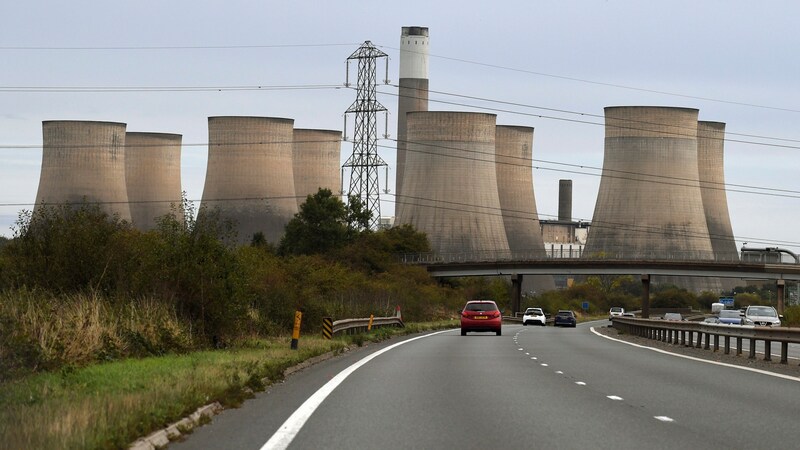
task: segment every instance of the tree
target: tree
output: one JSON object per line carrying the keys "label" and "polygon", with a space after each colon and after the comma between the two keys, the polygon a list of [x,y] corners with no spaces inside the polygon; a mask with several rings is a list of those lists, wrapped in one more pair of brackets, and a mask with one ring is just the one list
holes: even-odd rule
{"label": "tree", "polygon": [[369,232],[369,221],[371,217],[371,212],[365,209],[359,198],[351,197],[347,206],[328,189],[320,189],[316,194],[308,196],[305,203],[300,206],[300,210],[286,226],[286,231],[279,245],[278,251],[282,255],[300,255],[323,254],[333,249],[340,248],[346,245],[362,234]]}

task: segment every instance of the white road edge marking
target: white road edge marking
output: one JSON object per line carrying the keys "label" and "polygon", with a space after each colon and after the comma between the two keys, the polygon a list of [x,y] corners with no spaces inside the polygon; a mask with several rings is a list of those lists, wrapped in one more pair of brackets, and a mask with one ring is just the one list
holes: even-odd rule
{"label": "white road edge marking", "polygon": [[402,345],[424,338],[451,331],[453,330],[445,330],[416,337],[394,344],[367,356],[345,369],[320,388],[299,407],[279,428],[261,448],[261,450],[284,450],[288,447],[310,417],[325,399],[350,375],[356,370],[378,356]]}
{"label": "white road edge marking", "polygon": [[612,400],[618,401],[622,401],[623,399],[623,398],[613,395],[608,396],[606,397]]}
{"label": "white road edge marking", "polygon": [[654,416],[654,418],[662,422],[674,422],[674,419],[671,418],[667,416]]}
{"label": "white road edge marking", "polygon": [[800,378],[771,372],[763,370],[724,363],[715,361],[711,361],[690,356],[674,353],[659,349],[633,343],[603,335],[596,331],[594,327],[590,327],[590,331],[603,338],[632,346],[649,350],[656,352],[690,360],[716,365],[738,369],[771,376],[788,380],[800,382]]}

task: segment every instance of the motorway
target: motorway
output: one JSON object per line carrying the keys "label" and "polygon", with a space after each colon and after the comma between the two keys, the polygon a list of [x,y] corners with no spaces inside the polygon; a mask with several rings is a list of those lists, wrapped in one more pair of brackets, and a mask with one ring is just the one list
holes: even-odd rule
{"label": "motorway", "polygon": [[607,320],[568,328],[504,325],[503,336],[476,332],[462,338],[457,329],[393,340],[352,351],[294,374],[237,409],[227,410],[171,448],[188,449],[330,448],[335,449],[412,448],[625,448],[794,448],[800,440],[800,428],[793,425],[800,395],[800,378],[782,377],[668,355],[624,344],[593,333],[590,326],[606,326]]}

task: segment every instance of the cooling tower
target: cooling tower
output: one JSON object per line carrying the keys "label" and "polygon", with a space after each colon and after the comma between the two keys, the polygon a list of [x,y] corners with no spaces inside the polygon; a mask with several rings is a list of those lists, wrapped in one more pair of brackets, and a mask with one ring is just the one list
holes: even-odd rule
{"label": "cooling tower", "polygon": [[[729,213],[725,188],[724,167],[724,139],[725,123],[701,121],[698,124],[698,165],[702,199],[712,247],[715,256],[718,260],[731,261],[738,261],[739,257],[735,242]],[[732,290],[739,283],[734,279],[721,279],[722,286],[727,290]]]}
{"label": "cooling tower", "polygon": [[229,219],[234,222],[238,242],[242,244],[250,243],[255,233],[262,233],[268,242],[278,244],[287,223],[298,210],[295,196],[292,160],[293,119],[261,117],[208,117],[209,149],[207,172],[202,199],[203,206],[208,212],[218,209],[221,219]]}
{"label": "cooling tower", "polygon": [[395,195],[402,195],[402,185],[406,167],[407,131],[407,113],[414,111],[428,111],[428,91],[429,87],[428,74],[429,32],[427,27],[415,27],[402,27],[400,49],[398,106],[396,182]]}
{"label": "cooling tower", "polygon": [[559,192],[558,215],[558,222],[572,222],[572,180],[563,179],[559,181]]}
{"label": "cooling tower", "polygon": [[86,121],[43,121],[43,153],[41,174],[38,189],[35,209],[44,204],[79,204],[85,201],[91,203],[99,203],[103,210],[110,214],[117,214],[121,220],[131,221],[125,179],[125,137],[126,123]]}
{"label": "cooling tower", "polygon": [[[512,257],[516,259],[544,259],[546,255],[535,201],[532,172],[532,150],[534,129],[529,127],[511,126],[496,126],[496,173],[498,192],[504,227]],[[555,290],[553,276],[539,276],[525,275],[523,279],[522,292]]]}
{"label": "cooling tower", "polygon": [[307,196],[316,194],[320,188],[327,188],[337,196],[341,193],[341,172],[340,165],[342,132],[330,130],[294,129],[293,160],[294,184],[298,207],[306,201]]}
{"label": "cooling tower", "polygon": [[457,112],[409,112],[407,116],[408,138],[409,143],[402,189],[403,195],[397,198],[397,224],[412,224],[417,230],[427,233],[433,251],[445,256],[465,253],[465,257],[508,258],[510,254],[501,212],[495,164],[495,114]]}
{"label": "cooling tower", "polygon": [[[597,200],[584,254],[591,256],[600,255],[611,258],[638,259],[714,259],[706,221],[699,181],[697,151],[697,109],[682,108],[631,106],[631,107],[605,107],[605,149],[602,175]],[[721,288],[719,280],[694,277],[667,278],[659,277],[658,282],[674,284],[695,291]]]}
{"label": "cooling tower", "polygon": [[149,230],[156,227],[158,219],[172,213],[178,220],[183,221],[181,175],[181,168],[180,164],[182,136],[177,134],[134,132],[127,132],[125,140],[125,167],[128,198],[133,226],[141,230]]}

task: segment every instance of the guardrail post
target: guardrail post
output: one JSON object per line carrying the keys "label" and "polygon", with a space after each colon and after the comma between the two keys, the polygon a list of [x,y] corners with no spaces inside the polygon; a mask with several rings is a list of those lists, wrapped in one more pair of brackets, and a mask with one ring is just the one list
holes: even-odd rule
{"label": "guardrail post", "polygon": [[730,354],[730,338],[729,336],[725,336],[724,339],[724,354]]}
{"label": "guardrail post", "polygon": [[781,342],[781,358],[780,363],[783,364],[788,364],[788,342]]}
{"label": "guardrail post", "polygon": [[737,353],[736,351],[737,356],[742,354],[742,339],[741,337],[737,337],[736,339]]}
{"label": "guardrail post", "polygon": [[719,350],[719,337],[721,337],[717,334],[714,334],[714,346],[713,351],[716,352]]}
{"label": "guardrail post", "polygon": [[330,340],[332,339],[333,331],[333,321],[331,317],[324,317],[323,320],[323,335],[324,339]]}
{"label": "guardrail post", "polygon": [[771,341],[765,339],[764,344],[764,351],[765,355],[764,357],[764,361],[771,361]]}

